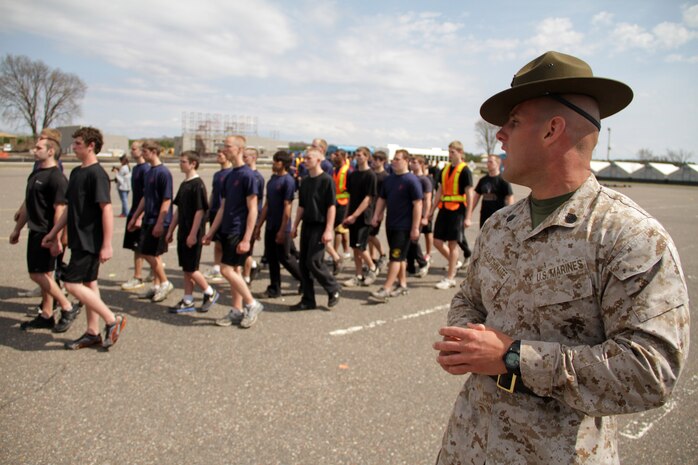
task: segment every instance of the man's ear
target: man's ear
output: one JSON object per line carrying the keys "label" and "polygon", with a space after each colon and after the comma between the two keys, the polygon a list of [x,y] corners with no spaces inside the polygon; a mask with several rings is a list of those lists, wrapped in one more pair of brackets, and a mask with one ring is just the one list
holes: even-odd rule
{"label": "man's ear", "polygon": [[543,142],[547,144],[555,142],[562,136],[566,127],[566,122],[564,118],[560,116],[554,116],[545,124],[544,131]]}

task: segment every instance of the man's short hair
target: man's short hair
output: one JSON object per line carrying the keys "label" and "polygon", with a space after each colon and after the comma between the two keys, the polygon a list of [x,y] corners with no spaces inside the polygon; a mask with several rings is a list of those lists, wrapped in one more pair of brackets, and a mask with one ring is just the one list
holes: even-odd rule
{"label": "man's short hair", "polygon": [[275,162],[280,161],[283,165],[286,171],[290,168],[290,167],[292,159],[291,155],[287,152],[282,150],[276,152],[273,156],[273,161]]}
{"label": "man's short hair", "polygon": [[319,148],[313,147],[309,147],[306,151],[306,155],[314,154],[314,156],[318,156],[317,157],[322,159],[324,157],[323,154],[322,150]]}
{"label": "man's short hair", "polygon": [[97,154],[100,152],[103,145],[103,138],[102,134],[97,128],[89,127],[82,127],[75,131],[72,135],[73,139],[80,137],[86,145],[94,144],[94,153]]}
{"label": "man's short hair", "polygon": [[39,136],[39,140],[48,140],[49,144],[54,150],[54,157],[57,161],[62,154],[62,149],[61,145],[62,135],[57,129],[51,128],[43,128]]}
{"label": "man's short hair", "polygon": [[231,137],[238,142],[241,147],[243,148],[247,147],[246,146],[247,141],[245,136],[241,135],[232,135],[234,136],[229,136]]}
{"label": "man's short hair", "polygon": [[456,140],[450,143],[448,147],[449,149],[453,149],[461,153],[462,154],[464,153],[464,149],[463,145],[460,141]]}
{"label": "man's short hair", "polygon": [[374,159],[381,161],[386,161],[387,159],[387,154],[383,151],[376,151],[373,156]]}
{"label": "man's short hair", "polygon": [[180,158],[186,157],[188,161],[190,164],[194,164],[195,169],[198,169],[200,164],[200,155],[195,151],[189,150],[181,153]]}
{"label": "man's short hair", "polygon": [[410,156],[409,152],[407,150],[403,149],[398,149],[393,156],[393,159],[396,155],[400,154],[405,160],[409,160]]}
{"label": "man's short hair", "polygon": [[247,152],[251,152],[254,156],[255,160],[258,158],[259,152],[256,148],[250,147],[248,147],[243,151]]}
{"label": "man's short hair", "polygon": [[355,153],[359,153],[360,152],[364,154],[369,160],[373,157],[369,148],[364,146],[361,146],[356,149]]}
{"label": "man's short hair", "polygon": [[317,143],[320,149],[321,147],[322,152],[326,152],[328,147],[328,144],[326,140],[321,138],[317,138],[313,140],[313,143],[317,142]]}
{"label": "man's short hair", "polygon": [[160,151],[160,144],[154,140],[146,140],[141,144],[141,148],[144,150],[155,151],[158,155],[159,157]]}
{"label": "man's short hair", "polygon": [[424,156],[420,155],[413,155],[411,158],[417,161],[420,165],[420,166],[424,166],[427,164],[426,159]]}

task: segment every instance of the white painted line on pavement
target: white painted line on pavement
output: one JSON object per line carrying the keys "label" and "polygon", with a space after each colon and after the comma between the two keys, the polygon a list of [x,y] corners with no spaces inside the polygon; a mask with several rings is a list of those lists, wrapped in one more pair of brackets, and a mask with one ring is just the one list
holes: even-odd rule
{"label": "white painted line on pavement", "polygon": [[[381,320],[378,320],[367,323],[366,325],[353,326],[345,329],[340,329],[329,332],[330,336],[343,336],[364,330],[378,327],[388,323],[387,321]],[[442,305],[410,314],[403,315],[390,321],[395,322],[416,318],[449,308],[451,306],[447,304],[446,305]]]}

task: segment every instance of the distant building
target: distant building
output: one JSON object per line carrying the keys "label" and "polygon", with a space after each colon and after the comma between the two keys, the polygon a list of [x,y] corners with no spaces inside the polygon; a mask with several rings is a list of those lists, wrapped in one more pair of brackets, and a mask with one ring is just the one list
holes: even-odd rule
{"label": "distant building", "polygon": [[[102,133],[103,135],[103,146],[98,156],[101,157],[112,157],[117,158],[129,151],[129,140],[127,136],[107,134]],[[61,146],[63,153],[72,153],[72,134],[82,126],[64,126],[56,128],[61,132]]]}

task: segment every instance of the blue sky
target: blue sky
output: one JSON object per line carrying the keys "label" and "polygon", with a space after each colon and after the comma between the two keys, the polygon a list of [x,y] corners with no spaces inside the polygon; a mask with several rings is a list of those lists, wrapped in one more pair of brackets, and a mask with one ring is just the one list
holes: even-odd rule
{"label": "blue sky", "polygon": [[[80,76],[89,86],[81,114],[74,123],[95,125],[108,133],[138,137],[179,136],[183,111],[258,116],[260,135],[277,132],[282,139],[303,140],[321,136],[334,143],[380,145],[391,143],[420,147],[445,147],[453,139],[461,139],[468,151],[479,153],[474,128],[482,101],[509,86],[514,73],[530,60],[550,49],[579,56],[591,65],[595,75],[621,80],[634,88],[635,100],[625,111],[604,120],[596,158],[605,158],[608,132],[611,127],[611,158],[633,158],[641,148],[662,155],[669,149],[689,151],[698,162],[697,72],[698,68],[698,2],[656,1],[517,2],[411,1],[227,1],[201,0],[183,3],[160,0],[83,1],[79,0],[29,0],[1,2],[0,53],[23,54]],[[1,122],[0,129],[20,129]]]}

